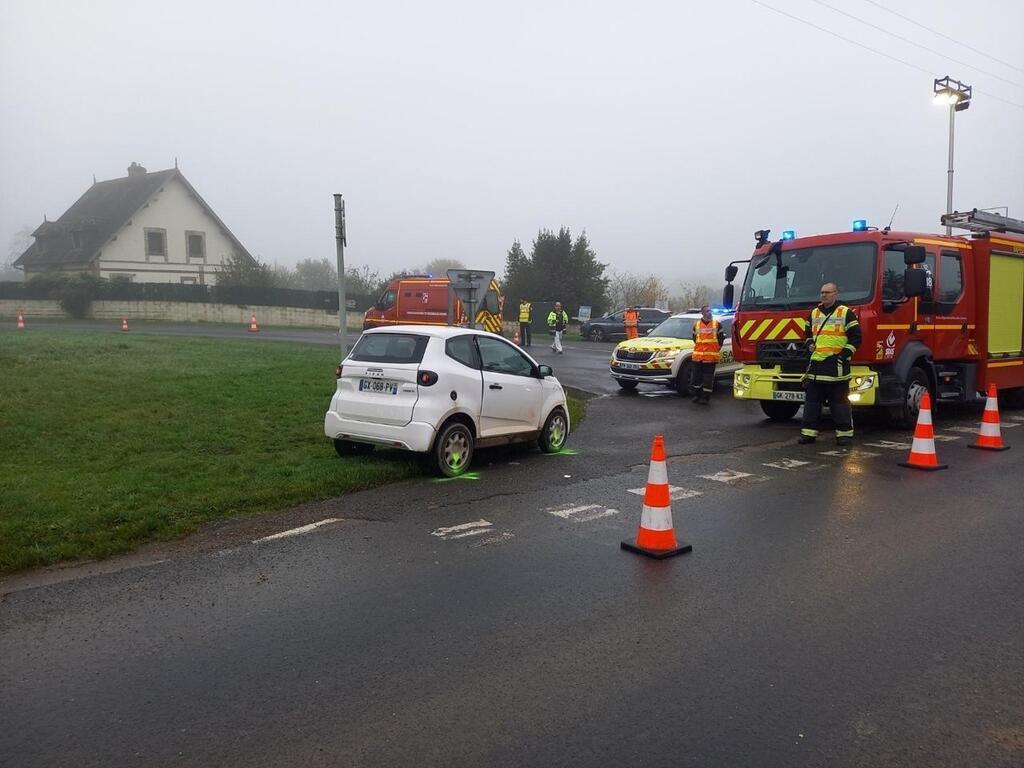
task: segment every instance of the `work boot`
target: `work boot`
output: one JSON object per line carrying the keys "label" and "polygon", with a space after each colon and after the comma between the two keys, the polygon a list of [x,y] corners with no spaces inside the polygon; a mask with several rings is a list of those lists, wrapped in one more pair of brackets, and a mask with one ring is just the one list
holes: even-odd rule
{"label": "work boot", "polygon": [[804,445],[808,444],[812,444],[816,442],[816,437],[805,435],[801,435],[798,440],[798,444]]}
{"label": "work boot", "polygon": [[853,441],[851,437],[845,436],[841,436],[836,438],[836,442],[838,446],[845,447],[852,445]]}

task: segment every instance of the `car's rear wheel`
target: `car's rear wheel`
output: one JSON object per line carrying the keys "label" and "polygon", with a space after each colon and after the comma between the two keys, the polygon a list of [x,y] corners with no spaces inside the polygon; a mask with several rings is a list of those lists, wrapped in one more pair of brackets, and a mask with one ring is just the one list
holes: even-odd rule
{"label": "car's rear wheel", "polygon": [[630,380],[616,379],[618,385],[622,390],[627,391],[631,391],[635,390],[637,386],[637,382]]}
{"label": "car's rear wheel", "polygon": [[690,394],[691,378],[691,360],[685,360],[681,365],[678,373],[676,377],[674,386],[678,394],[685,396]]}
{"label": "car's rear wheel", "polygon": [[800,402],[760,400],[760,406],[765,415],[773,421],[787,421],[793,418],[800,408]]}
{"label": "car's rear wheel", "polygon": [[567,417],[561,408],[557,408],[548,416],[538,440],[539,447],[546,453],[557,453],[564,447],[569,433]]}
{"label": "car's rear wheel", "polygon": [[336,452],[339,456],[346,457],[371,453],[374,449],[373,444],[363,443],[341,439],[334,439],[333,441]]}
{"label": "car's rear wheel", "polygon": [[472,460],[474,448],[474,440],[470,429],[465,425],[459,422],[451,422],[444,427],[436,440],[431,457],[434,468],[442,474],[448,477],[455,477],[464,473],[468,468]]}
{"label": "car's rear wheel", "polygon": [[599,327],[596,327],[591,330],[589,334],[589,339],[594,342],[602,342],[606,339],[606,335],[603,329]]}

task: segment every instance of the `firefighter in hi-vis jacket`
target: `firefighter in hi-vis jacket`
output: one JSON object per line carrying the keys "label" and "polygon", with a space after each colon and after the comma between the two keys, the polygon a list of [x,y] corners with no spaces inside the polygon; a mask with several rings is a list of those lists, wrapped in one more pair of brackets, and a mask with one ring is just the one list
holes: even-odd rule
{"label": "firefighter in hi-vis jacket", "polygon": [[694,324],[692,334],[694,346],[691,358],[691,388],[694,394],[693,403],[709,404],[714,385],[714,375],[716,366],[721,360],[721,351],[725,338],[723,329],[717,318],[713,316],[709,306],[701,306],[701,318]]}
{"label": "firefighter in hi-vis jacket", "polygon": [[836,284],[827,282],[821,289],[821,303],[812,310],[806,330],[808,346],[812,353],[806,375],[805,386],[806,392],[801,433],[798,443],[808,444],[816,441],[822,405],[828,401],[835,426],[836,441],[840,445],[851,445],[853,435],[852,412],[848,397],[851,374],[850,360],[863,339],[858,319],[853,310],[837,301],[838,291]]}
{"label": "firefighter in hi-vis jacket", "polygon": [[521,299],[519,307],[519,314],[518,319],[520,331],[520,342],[523,347],[531,347],[532,304],[525,299]]}

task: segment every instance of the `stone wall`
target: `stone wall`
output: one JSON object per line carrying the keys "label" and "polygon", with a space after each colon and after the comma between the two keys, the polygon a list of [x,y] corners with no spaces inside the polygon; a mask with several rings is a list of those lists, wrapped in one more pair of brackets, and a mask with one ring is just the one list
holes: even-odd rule
{"label": "stone wall", "polygon": [[[90,319],[120,321],[123,317],[129,320],[173,322],[236,324],[248,325],[251,315],[255,314],[259,325],[323,328],[338,328],[338,314],[316,309],[287,307],[181,302],[93,301],[88,315]],[[46,319],[68,318],[56,300],[0,300],[0,317],[15,318],[20,308],[24,312],[27,323],[33,318]],[[362,329],[363,312],[348,311],[347,316],[347,327]]]}

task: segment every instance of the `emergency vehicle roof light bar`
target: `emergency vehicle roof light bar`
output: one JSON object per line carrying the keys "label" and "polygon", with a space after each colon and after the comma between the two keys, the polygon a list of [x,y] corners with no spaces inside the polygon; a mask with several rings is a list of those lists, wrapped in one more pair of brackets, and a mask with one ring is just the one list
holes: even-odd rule
{"label": "emergency vehicle roof light bar", "polygon": [[979,233],[996,232],[1024,234],[1024,221],[978,209],[974,209],[970,211],[961,212],[957,211],[950,214],[943,214],[940,222],[944,225]]}

